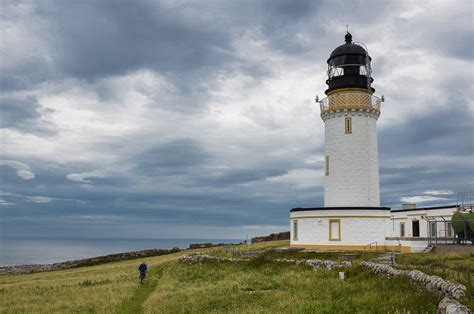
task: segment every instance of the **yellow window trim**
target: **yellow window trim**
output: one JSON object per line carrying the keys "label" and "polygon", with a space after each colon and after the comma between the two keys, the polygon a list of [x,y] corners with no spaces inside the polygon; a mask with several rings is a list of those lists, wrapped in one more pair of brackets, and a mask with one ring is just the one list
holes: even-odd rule
{"label": "yellow window trim", "polygon": [[[340,219],[329,219],[329,236],[328,240],[331,241],[341,241],[341,228]],[[338,225],[338,238],[332,238],[332,223],[337,223]]]}
{"label": "yellow window trim", "polygon": [[329,176],[329,155],[326,155],[325,158],[325,175],[328,176]]}
{"label": "yellow window trim", "polygon": [[[294,219],[292,223],[293,223],[293,238],[292,236],[293,240],[293,241],[297,241],[298,239],[298,220],[296,219]],[[296,233],[295,230],[295,224],[296,226]]]}
{"label": "yellow window trim", "polygon": [[345,134],[352,134],[352,121],[351,117],[346,117],[345,120],[345,126],[344,124],[345,130]]}

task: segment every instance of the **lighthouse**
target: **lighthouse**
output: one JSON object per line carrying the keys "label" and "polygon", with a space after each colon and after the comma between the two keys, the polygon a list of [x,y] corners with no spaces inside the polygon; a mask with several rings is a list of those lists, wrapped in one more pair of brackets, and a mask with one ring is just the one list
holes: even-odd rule
{"label": "lighthouse", "polygon": [[374,95],[371,61],[368,51],[364,44],[353,42],[351,33],[347,32],[344,43],[333,50],[328,59],[326,98],[320,100],[316,95],[316,101],[320,108],[320,116],[324,122],[325,134],[324,195],[324,207],[295,207],[290,210],[290,246],[296,248],[343,251],[350,250],[386,250],[404,252],[422,252],[434,241],[452,241],[453,234],[451,215],[460,209],[459,205],[417,208],[415,204],[392,210],[388,207],[380,207],[377,122],[384,97],[378,97]]}
{"label": "lighthouse", "polygon": [[373,95],[375,90],[372,86],[373,79],[371,75],[371,58],[363,44],[352,43],[352,34],[348,33],[345,36],[345,43],[334,49],[327,60],[328,68],[327,90],[325,92],[327,97],[318,102],[321,110],[321,117],[325,124],[325,158],[324,181],[324,207],[360,206],[367,207],[380,207],[378,148],[376,122],[380,115],[380,106],[383,99]]}
{"label": "lighthouse", "polygon": [[290,211],[291,246],[316,249],[333,250],[363,250],[368,246],[381,247],[385,245],[386,230],[389,228],[390,208],[380,206],[378,148],[376,124],[380,114],[380,108],[383,98],[376,97],[374,93],[371,63],[371,58],[365,45],[353,42],[351,33],[347,32],[344,43],[334,49],[327,60],[328,67],[326,97],[320,100],[316,95],[316,101],[320,107],[321,117],[324,122],[325,132],[324,181],[324,207],[294,208]]}

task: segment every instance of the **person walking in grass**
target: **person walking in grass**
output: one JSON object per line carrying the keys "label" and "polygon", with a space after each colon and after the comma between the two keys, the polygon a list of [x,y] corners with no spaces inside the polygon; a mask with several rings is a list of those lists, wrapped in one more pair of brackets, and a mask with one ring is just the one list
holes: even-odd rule
{"label": "person walking in grass", "polygon": [[140,273],[140,280],[141,284],[144,284],[144,282],[147,270],[147,266],[145,262],[141,262],[143,263],[138,267],[138,269]]}

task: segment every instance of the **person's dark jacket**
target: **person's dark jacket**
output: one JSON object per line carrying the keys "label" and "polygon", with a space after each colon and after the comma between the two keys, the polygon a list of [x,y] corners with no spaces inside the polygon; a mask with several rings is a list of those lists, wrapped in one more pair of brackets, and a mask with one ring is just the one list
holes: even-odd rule
{"label": "person's dark jacket", "polygon": [[145,273],[147,270],[147,265],[143,263],[138,267],[140,268],[138,268],[141,273]]}

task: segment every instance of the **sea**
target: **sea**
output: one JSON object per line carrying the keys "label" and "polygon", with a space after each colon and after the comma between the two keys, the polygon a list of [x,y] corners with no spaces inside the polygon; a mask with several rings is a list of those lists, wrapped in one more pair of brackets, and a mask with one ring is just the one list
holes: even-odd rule
{"label": "sea", "polygon": [[174,239],[152,238],[0,238],[0,266],[9,266],[27,264],[47,264],[98,256],[146,249],[169,249],[174,247],[187,248],[192,243],[236,243],[243,242],[245,239]]}

